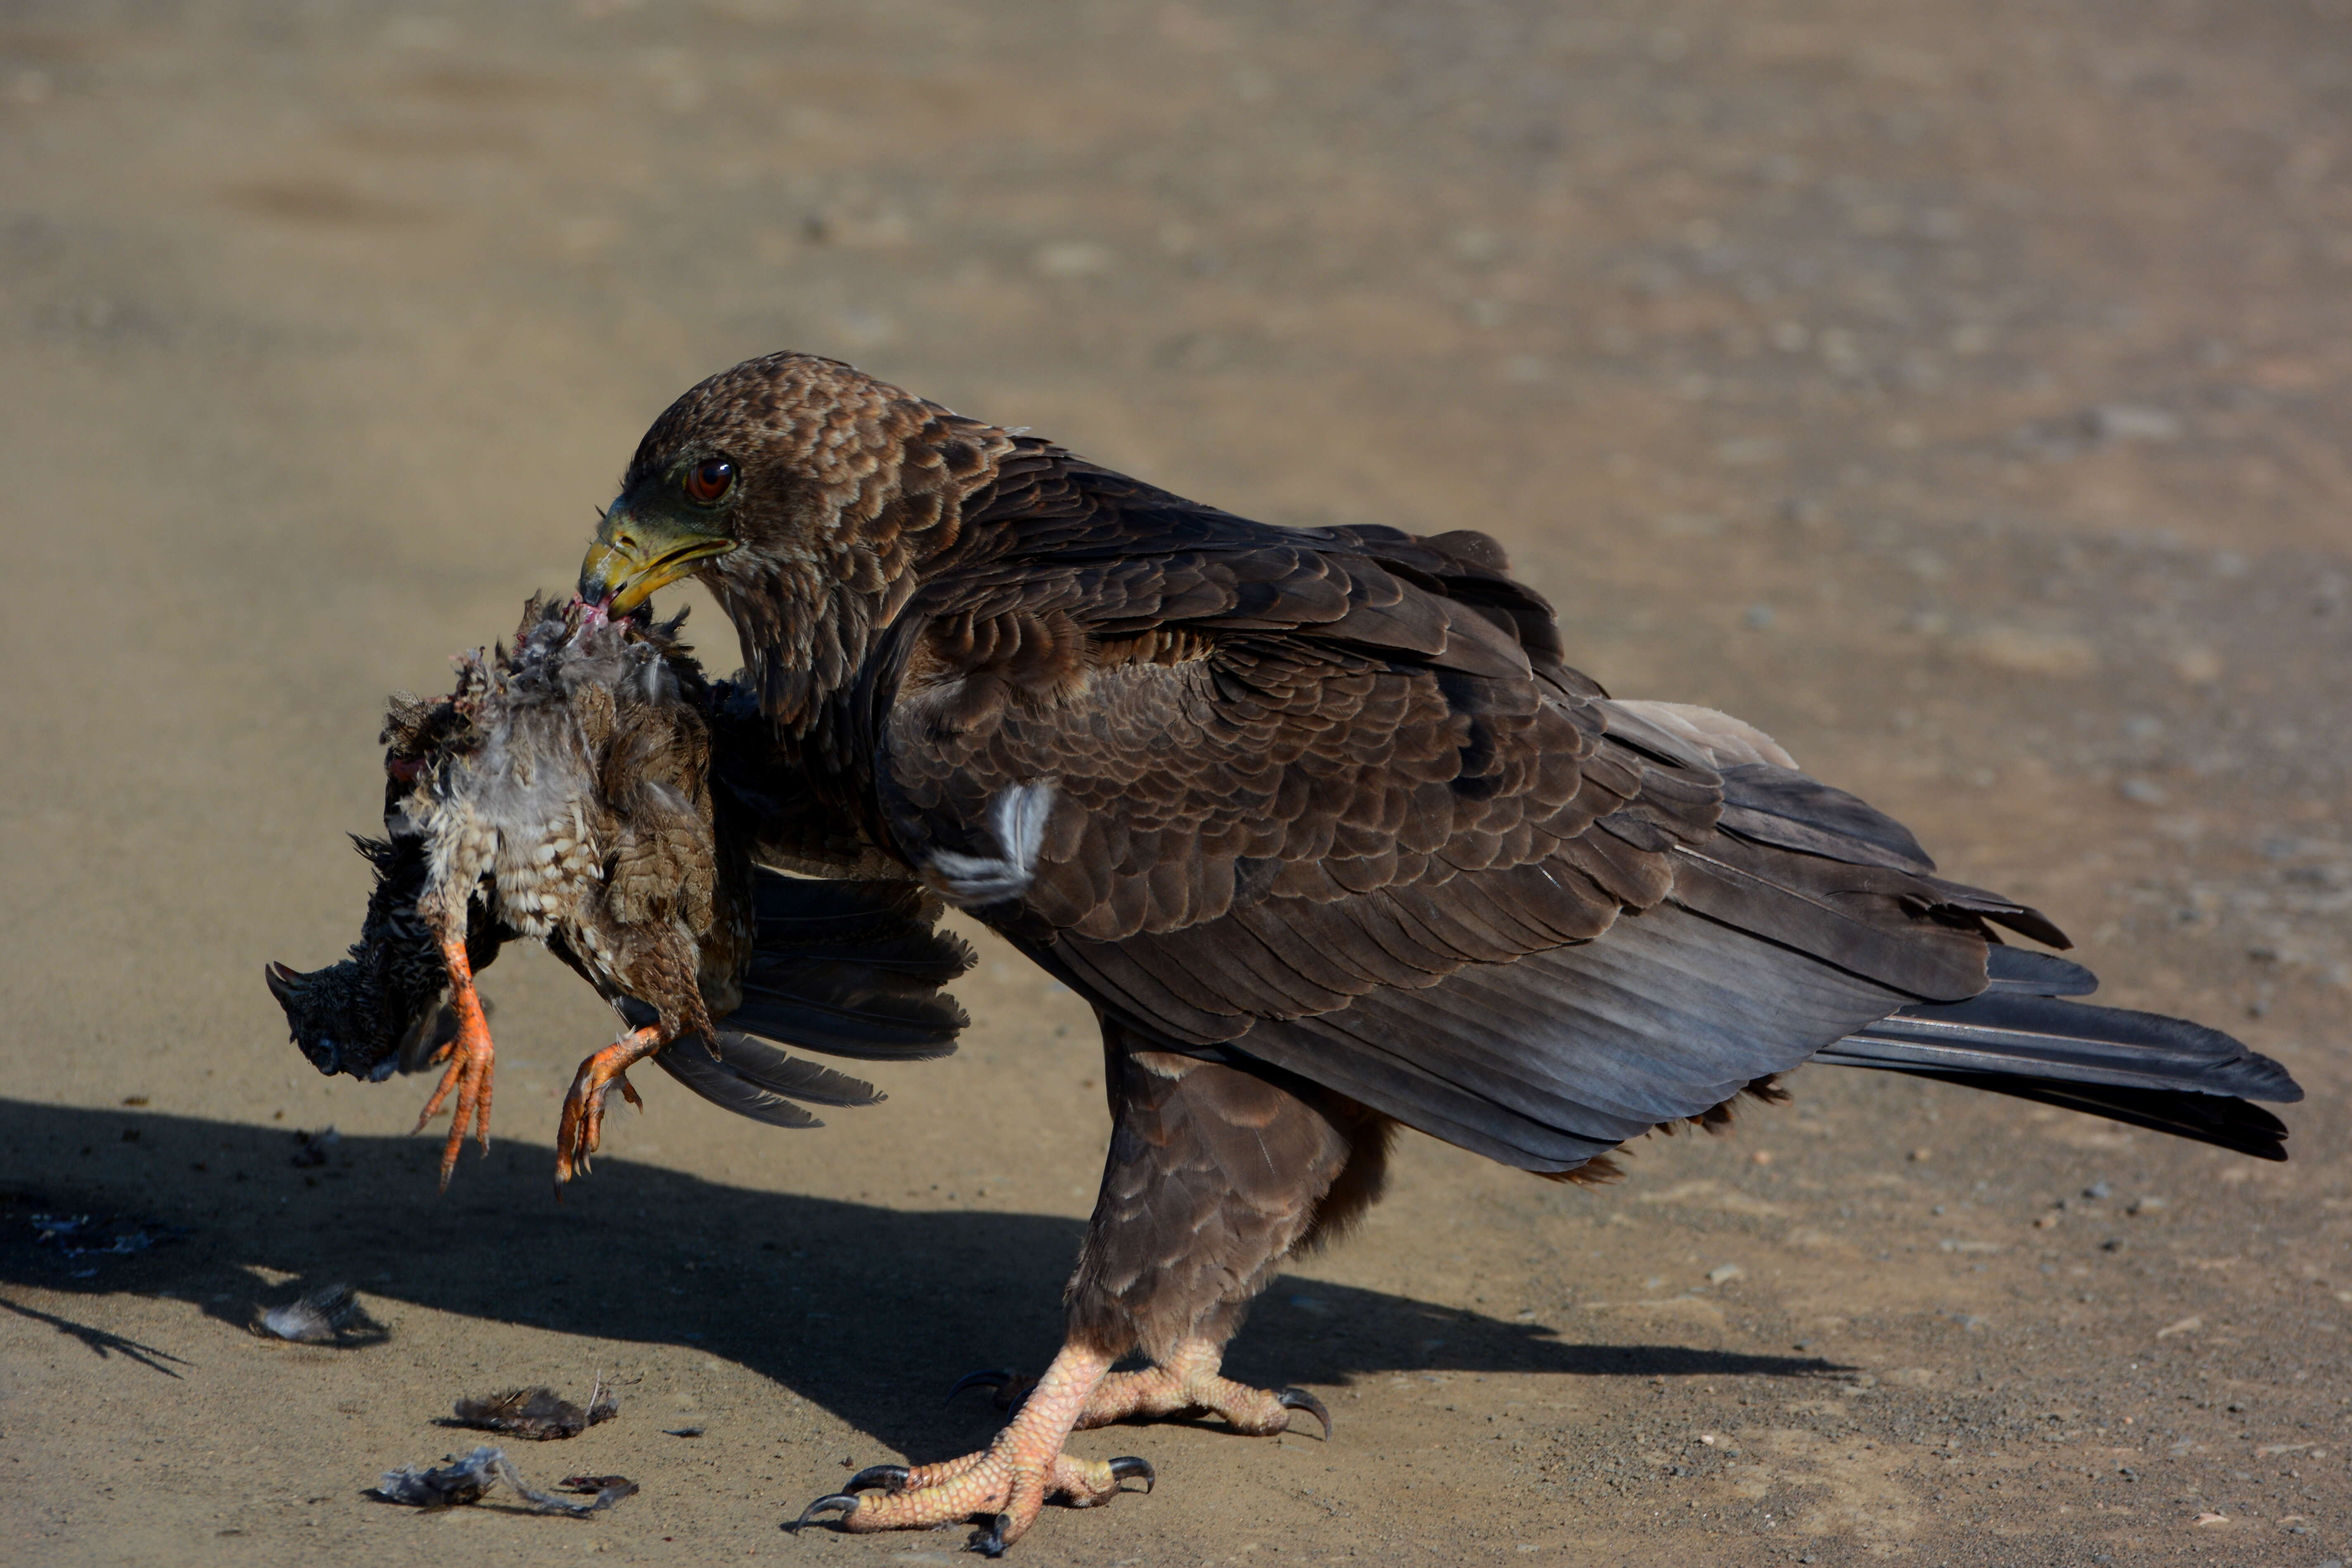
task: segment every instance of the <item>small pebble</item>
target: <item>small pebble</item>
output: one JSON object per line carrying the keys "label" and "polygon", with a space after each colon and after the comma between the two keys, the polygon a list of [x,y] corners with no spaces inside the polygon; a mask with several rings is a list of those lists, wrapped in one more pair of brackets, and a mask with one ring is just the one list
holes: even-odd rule
{"label": "small pebble", "polygon": [[2086,412],[2084,418],[2084,430],[2100,440],[2159,443],[2176,440],[2185,432],[2179,416],[2163,408],[2126,404],[2112,404],[2095,406]]}

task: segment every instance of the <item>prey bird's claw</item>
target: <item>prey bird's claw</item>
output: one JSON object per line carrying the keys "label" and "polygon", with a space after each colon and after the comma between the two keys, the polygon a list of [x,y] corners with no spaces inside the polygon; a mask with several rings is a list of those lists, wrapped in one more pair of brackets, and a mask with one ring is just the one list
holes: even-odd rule
{"label": "prey bird's claw", "polygon": [[797,1520],[786,1527],[787,1531],[796,1533],[824,1512],[835,1511],[845,1517],[856,1509],[860,1500],[851,1493],[844,1492],[821,1497],[810,1504]]}
{"label": "prey bird's claw", "polygon": [[1144,1491],[1149,1495],[1153,1489],[1156,1483],[1156,1471],[1147,1460],[1136,1456],[1124,1456],[1112,1458],[1108,1464],[1115,1481],[1123,1482],[1128,1479],[1139,1478],[1144,1481]]}
{"label": "prey bird's claw", "polygon": [[1316,1417],[1322,1426],[1322,1440],[1328,1441],[1332,1433],[1332,1421],[1328,1409],[1321,1400],[1307,1391],[1293,1386],[1277,1390],[1275,1396],[1277,1404],[1286,1409],[1303,1410]]}
{"label": "prey bird's claw", "polygon": [[876,1489],[897,1493],[904,1489],[910,1476],[908,1467],[892,1464],[881,1464],[865,1468],[852,1477],[844,1488],[844,1495]]}

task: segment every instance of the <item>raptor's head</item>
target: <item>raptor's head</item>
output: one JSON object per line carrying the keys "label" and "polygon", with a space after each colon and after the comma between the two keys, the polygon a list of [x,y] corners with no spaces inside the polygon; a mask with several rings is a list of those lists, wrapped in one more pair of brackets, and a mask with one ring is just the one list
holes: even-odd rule
{"label": "raptor's head", "polygon": [[738,628],[772,710],[810,688],[829,689],[856,660],[872,626],[887,621],[913,589],[918,566],[956,541],[963,500],[989,480],[1014,439],[1005,431],[959,416],[833,360],[786,352],[747,362],[702,382],[671,405],[645,435],[581,569],[579,597],[609,617],[629,614],[658,589],[692,574],[709,587]]}

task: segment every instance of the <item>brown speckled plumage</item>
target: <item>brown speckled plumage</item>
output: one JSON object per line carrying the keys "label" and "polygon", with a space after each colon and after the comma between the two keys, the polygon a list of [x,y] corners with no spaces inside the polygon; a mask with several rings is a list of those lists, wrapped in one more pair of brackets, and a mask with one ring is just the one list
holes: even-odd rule
{"label": "brown speckled plumage", "polygon": [[[583,1065],[558,1135],[560,1179],[593,1152],[605,1088],[629,1092],[625,1067],[647,1056],[706,1099],[778,1126],[816,1125],[801,1102],[856,1106],[877,1099],[869,1084],[770,1048],[752,1034],[842,1056],[912,1058],[950,1051],[963,1016],[937,988],[970,962],[962,944],[930,929],[939,907],[909,881],[796,881],[753,865],[769,839],[800,845],[804,805],[776,784],[766,726],[733,683],[709,684],[677,637],[677,623],[585,625],[578,608],[531,604],[513,647],[462,659],[456,691],[441,701],[395,699],[386,723],[387,840],[362,843],[379,874],[362,941],[344,963],[307,976],[274,964],[268,977],[305,1051],[321,1069],[379,1080],[427,1037],[452,1064],[441,1093],[467,1089],[467,1050],[489,1054],[471,976],[515,937],[540,939],[615,1006],[631,1033]],[[452,1160],[475,1108],[487,1119],[488,1071],[471,1098],[463,1098],[446,1156]]]}
{"label": "brown speckled plumage", "polygon": [[[1113,1133],[1103,1190],[1070,1291],[1068,1343],[992,1448],[958,1462],[869,1477],[886,1494],[826,1499],[854,1531],[990,1518],[982,1546],[1001,1551],[1050,1492],[1082,1504],[1108,1500],[1119,1479],[1060,1454],[1071,1426],[1188,1408],[1217,1409],[1243,1431],[1276,1431],[1298,1400],[1224,1383],[1216,1362],[1245,1304],[1285,1255],[1342,1226],[1378,1194],[1387,1141],[1399,1122],[1540,1174],[1591,1174],[1609,1151],[1659,1126],[1722,1123],[1727,1103],[1811,1058],[1956,1078],[2278,1157],[2283,1128],[2236,1096],[2295,1097],[2278,1067],[2197,1026],[2074,1005],[2090,977],[2068,963],[2000,944],[2000,929],[2063,946],[2050,922],[2012,900],[1943,880],[1906,828],[1801,773],[1767,736],[1708,710],[1617,700],[1567,664],[1554,617],[1484,534],[1270,527],[1180,499],[1033,438],[968,420],[831,361],[782,353],[737,366],[687,394],[647,433],[583,574],[583,595],[627,603],[692,567],[733,618],[776,734],[776,765],[803,780],[829,841],[894,861],[995,928],[1091,1002],[1104,1020]],[[1111,1359],[1140,1349],[1155,1367],[1111,1376]]]}

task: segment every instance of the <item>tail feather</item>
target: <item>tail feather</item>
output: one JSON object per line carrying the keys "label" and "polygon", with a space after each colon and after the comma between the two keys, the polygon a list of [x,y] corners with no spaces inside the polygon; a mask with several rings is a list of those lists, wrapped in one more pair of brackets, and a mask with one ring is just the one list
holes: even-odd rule
{"label": "tail feather", "polygon": [[731,1027],[821,1054],[863,1060],[923,1060],[950,1055],[969,1017],[952,997],[887,973],[863,973],[857,962],[804,963],[756,964],[741,984],[742,1001],[724,1020]]}
{"label": "tail feather", "polygon": [[653,1058],[669,1075],[699,1096],[726,1110],[778,1127],[810,1128],[823,1123],[796,1100],[844,1107],[877,1104],[882,1098],[871,1085],[821,1065],[798,1060],[733,1030],[715,1029],[708,1047],[698,1036],[679,1038]]}
{"label": "tail feather", "polygon": [[1959,1002],[1911,1005],[1832,1045],[1814,1058],[1826,1063],[1911,1073],[2088,1112],[2269,1159],[2284,1160],[2284,1124],[2248,1100],[2292,1103],[2304,1093],[2283,1066],[2225,1034],[2185,1020],[2064,1000],[2095,988],[2089,971],[2049,955],[1995,946],[1990,957],[1990,985],[1982,994]]}
{"label": "tail feather", "polygon": [[1914,1074],[2095,1115],[2274,1162],[2284,1162],[2287,1129],[2276,1116],[2241,1098],[2196,1092],[2079,1084],[2009,1074],[1956,1073],[1913,1069]]}
{"label": "tail feather", "polygon": [[1990,990],[1967,1001],[1909,1006],[1830,1046],[1816,1059],[1841,1065],[1951,1072],[1993,1072],[2086,1084],[2190,1091],[2292,1102],[2303,1092],[2279,1063],[2252,1051],[2230,1036],[2184,1020],[2006,990]]}
{"label": "tail feather", "polygon": [[1989,990],[2053,997],[2085,996],[2097,991],[2098,980],[2087,968],[2053,955],[2000,944],[1988,950]]}
{"label": "tail feather", "polygon": [[940,987],[968,971],[976,958],[968,943],[933,927],[940,906],[912,882],[793,879],[761,869],[755,876],[756,952],[741,984],[741,1002],[724,1020],[730,1027],[822,1054],[867,1060],[925,1060],[951,1053],[969,1016]]}
{"label": "tail feather", "polygon": [[795,878],[756,868],[752,889],[757,928],[756,947],[761,952],[835,956],[852,950],[861,962],[942,984],[961,975],[974,962],[971,948],[958,938],[934,929],[942,907],[919,884],[902,881]]}

